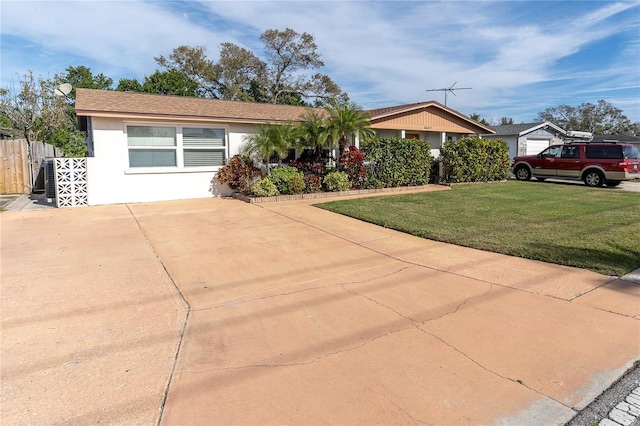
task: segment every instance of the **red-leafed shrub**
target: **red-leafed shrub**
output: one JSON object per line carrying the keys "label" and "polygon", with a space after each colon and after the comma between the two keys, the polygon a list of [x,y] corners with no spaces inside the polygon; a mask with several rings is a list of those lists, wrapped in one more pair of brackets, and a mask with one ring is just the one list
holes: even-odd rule
{"label": "red-leafed shrub", "polygon": [[319,175],[311,174],[304,174],[304,181],[306,186],[304,191],[307,193],[313,193],[322,191],[323,181],[323,177]]}
{"label": "red-leafed shrub", "polygon": [[216,179],[220,184],[224,184],[245,194],[251,193],[251,186],[257,181],[265,177],[264,172],[258,168],[254,166],[253,160],[248,157],[239,155],[236,155],[228,160],[227,164],[219,169],[216,175]]}
{"label": "red-leafed shrub", "polygon": [[320,161],[314,156],[309,156],[307,157],[302,157],[291,162],[290,165],[296,168],[303,173],[305,185],[306,185],[305,192],[310,193],[322,191],[323,179],[327,172],[327,168],[324,162]]}
{"label": "red-leafed shrub", "polygon": [[340,158],[340,167],[347,175],[354,189],[355,188],[361,188],[365,186],[367,175],[365,164],[364,166],[365,156],[356,146],[352,145],[344,151]]}

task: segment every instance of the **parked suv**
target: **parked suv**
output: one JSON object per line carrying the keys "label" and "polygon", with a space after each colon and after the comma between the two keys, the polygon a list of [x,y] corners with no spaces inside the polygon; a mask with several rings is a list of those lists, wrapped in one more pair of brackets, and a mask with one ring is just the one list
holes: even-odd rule
{"label": "parked suv", "polygon": [[608,186],[617,186],[624,180],[629,180],[640,177],[640,152],[635,145],[626,143],[597,143],[578,142],[550,146],[537,155],[515,157],[512,164],[512,172],[518,180],[530,180],[532,176],[541,181],[549,178],[583,180],[587,186],[598,187],[604,184]]}

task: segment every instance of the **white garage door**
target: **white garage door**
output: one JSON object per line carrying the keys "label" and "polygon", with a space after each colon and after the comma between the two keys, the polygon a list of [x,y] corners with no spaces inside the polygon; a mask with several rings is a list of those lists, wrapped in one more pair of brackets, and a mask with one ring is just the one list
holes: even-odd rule
{"label": "white garage door", "polygon": [[534,155],[539,153],[550,145],[551,141],[547,139],[528,139],[527,144],[526,155]]}

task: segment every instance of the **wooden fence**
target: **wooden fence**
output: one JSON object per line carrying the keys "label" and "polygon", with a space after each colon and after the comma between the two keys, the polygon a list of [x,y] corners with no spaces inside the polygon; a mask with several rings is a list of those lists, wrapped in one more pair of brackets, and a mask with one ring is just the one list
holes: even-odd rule
{"label": "wooden fence", "polygon": [[61,150],[43,142],[31,142],[31,164],[29,166],[27,142],[23,139],[16,140],[0,140],[0,156],[2,171],[0,178],[0,194],[15,194],[30,193],[37,190],[44,190],[44,178],[43,174],[42,163],[45,158],[62,157],[63,153]]}

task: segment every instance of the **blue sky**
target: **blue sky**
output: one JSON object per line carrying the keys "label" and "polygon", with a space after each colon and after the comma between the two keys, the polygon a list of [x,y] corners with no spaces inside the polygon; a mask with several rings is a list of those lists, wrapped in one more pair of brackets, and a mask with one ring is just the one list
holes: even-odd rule
{"label": "blue sky", "polygon": [[0,5],[1,23],[1,86],[6,88],[29,70],[47,79],[71,66],[88,66],[94,74],[103,73],[117,83],[120,78],[143,78],[157,70],[154,56],[167,55],[178,45],[205,46],[210,59],[217,59],[220,42],[231,42],[247,48],[263,58],[259,35],[266,30],[291,28],[314,36],[325,65],[321,72],[328,74],[358,104],[366,109],[430,100],[444,103],[444,92],[425,91],[452,86],[473,88],[447,95],[447,105],[464,114],[477,113],[492,123],[505,116],[520,122],[533,122],[540,111],[563,104],[575,106],[604,99],[620,109],[633,121],[640,121],[640,1],[570,1],[265,1],[2,1]]}

